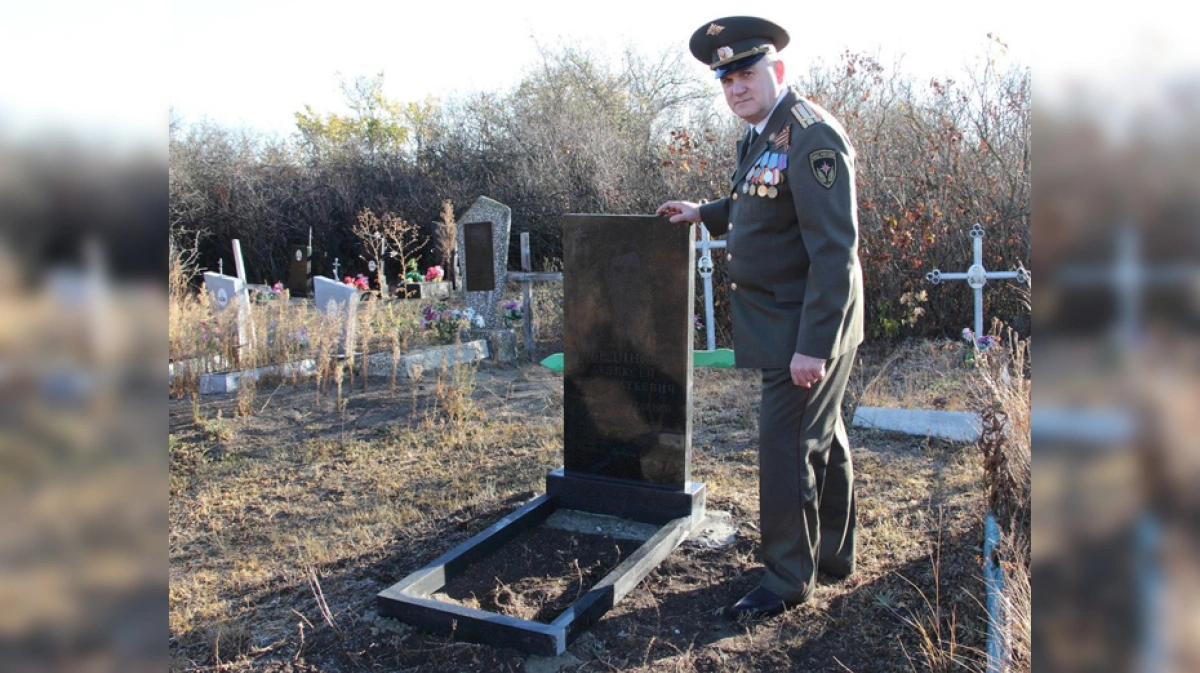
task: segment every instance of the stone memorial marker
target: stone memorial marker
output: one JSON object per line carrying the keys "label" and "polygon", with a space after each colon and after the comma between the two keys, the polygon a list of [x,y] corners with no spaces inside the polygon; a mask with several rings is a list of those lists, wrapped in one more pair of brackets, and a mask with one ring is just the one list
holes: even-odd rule
{"label": "stone memorial marker", "polygon": [[692,386],[692,331],[693,283],[689,273],[660,274],[658,269],[693,268],[693,250],[684,227],[670,228],[639,217],[613,216],[605,217],[568,217],[564,227],[564,288],[564,462],[565,474],[634,480],[681,489],[690,477]]}
{"label": "stone memorial marker", "polygon": [[[564,467],[547,475],[547,491],[461,545],[378,594],[379,612],[435,632],[452,633],[459,639],[516,648],[539,655],[557,655],[652,571],[704,518],[706,487],[690,481],[692,377],[693,227],[671,225],[663,218],[644,216],[567,215],[564,224],[564,322],[566,326],[564,384]],[[659,531],[548,624],[511,617],[433,598],[452,579],[522,533],[541,524],[557,510],[608,515],[655,525]]]}
{"label": "stone memorial marker", "polygon": [[500,306],[503,296],[511,222],[511,208],[486,197],[481,196],[461,218],[458,230],[458,250],[462,251],[462,264],[465,270],[464,294],[467,305],[484,318],[484,329],[500,329],[503,325],[502,310]]}
{"label": "stone memorial marker", "polygon": [[311,273],[311,256],[309,252],[310,248],[303,245],[291,245],[288,249],[289,261],[287,286],[291,295],[295,297],[307,296],[309,279]]}
{"label": "stone memorial marker", "polygon": [[242,349],[248,345],[249,339],[248,323],[249,319],[249,296],[246,284],[238,278],[206,271],[203,275],[207,291],[212,295],[218,312],[225,311],[232,303],[236,311],[235,326],[237,337],[238,355],[240,358]]}
{"label": "stone memorial marker", "polygon": [[356,320],[359,297],[359,290],[354,287],[323,276],[315,276],[314,281],[315,304],[318,310],[327,315],[331,316],[344,315],[341,354],[352,353],[356,331]]}

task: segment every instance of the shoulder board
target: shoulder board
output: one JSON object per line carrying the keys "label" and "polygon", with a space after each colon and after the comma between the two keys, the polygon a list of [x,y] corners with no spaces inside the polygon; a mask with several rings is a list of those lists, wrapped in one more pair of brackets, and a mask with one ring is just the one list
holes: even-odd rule
{"label": "shoulder board", "polygon": [[794,105],[791,110],[791,114],[796,118],[802,128],[806,128],[815,123],[823,121],[822,115],[816,111],[808,101],[802,100]]}

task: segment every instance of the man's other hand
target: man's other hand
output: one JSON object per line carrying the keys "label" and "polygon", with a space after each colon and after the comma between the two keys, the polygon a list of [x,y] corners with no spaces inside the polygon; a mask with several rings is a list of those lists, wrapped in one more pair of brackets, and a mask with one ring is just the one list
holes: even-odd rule
{"label": "man's other hand", "polygon": [[701,220],[698,208],[698,204],[691,202],[671,200],[664,203],[656,210],[656,215],[661,216],[669,216],[672,223],[699,223]]}
{"label": "man's other hand", "polygon": [[826,371],[826,359],[814,358],[795,352],[790,364],[790,373],[794,384],[806,388],[810,388],[825,377]]}

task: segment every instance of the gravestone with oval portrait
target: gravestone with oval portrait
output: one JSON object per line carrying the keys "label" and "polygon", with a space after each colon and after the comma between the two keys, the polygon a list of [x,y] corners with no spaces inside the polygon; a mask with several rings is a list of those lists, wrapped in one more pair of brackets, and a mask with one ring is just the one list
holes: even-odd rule
{"label": "gravestone with oval portrait", "polygon": [[241,350],[249,343],[249,296],[247,286],[239,278],[218,273],[206,272],[203,274],[206,290],[211,296],[218,318],[227,310],[233,310],[235,314],[232,323],[236,332],[237,353],[240,358]]}
{"label": "gravestone with oval portrait", "polygon": [[356,318],[360,292],[356,287],[322,276],[315,276],[314,281],[314,300],[316,308],[325,315],[339,318],[342,326],[340,354],[353,353],[353,346],[356,333]]}
{"label": "gravestone with oval portrait", "polygon": [[288,247],[289,262],[287,284],[291,296],[298,297],[307,296],[309,279],[311,273],[311,259],[308,252],[309,248],[303,245],[293,245]]}

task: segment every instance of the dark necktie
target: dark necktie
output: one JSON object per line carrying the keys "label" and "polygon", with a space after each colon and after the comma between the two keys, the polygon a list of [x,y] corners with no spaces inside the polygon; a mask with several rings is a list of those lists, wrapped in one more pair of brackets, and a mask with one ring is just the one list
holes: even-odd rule
{"label": "dark necktie", "polygon": [[751,127],[746,140],[741,144],[738,159],[739,163],[745,158],[754,142],[756,141],[759,134],[753,127]]}

